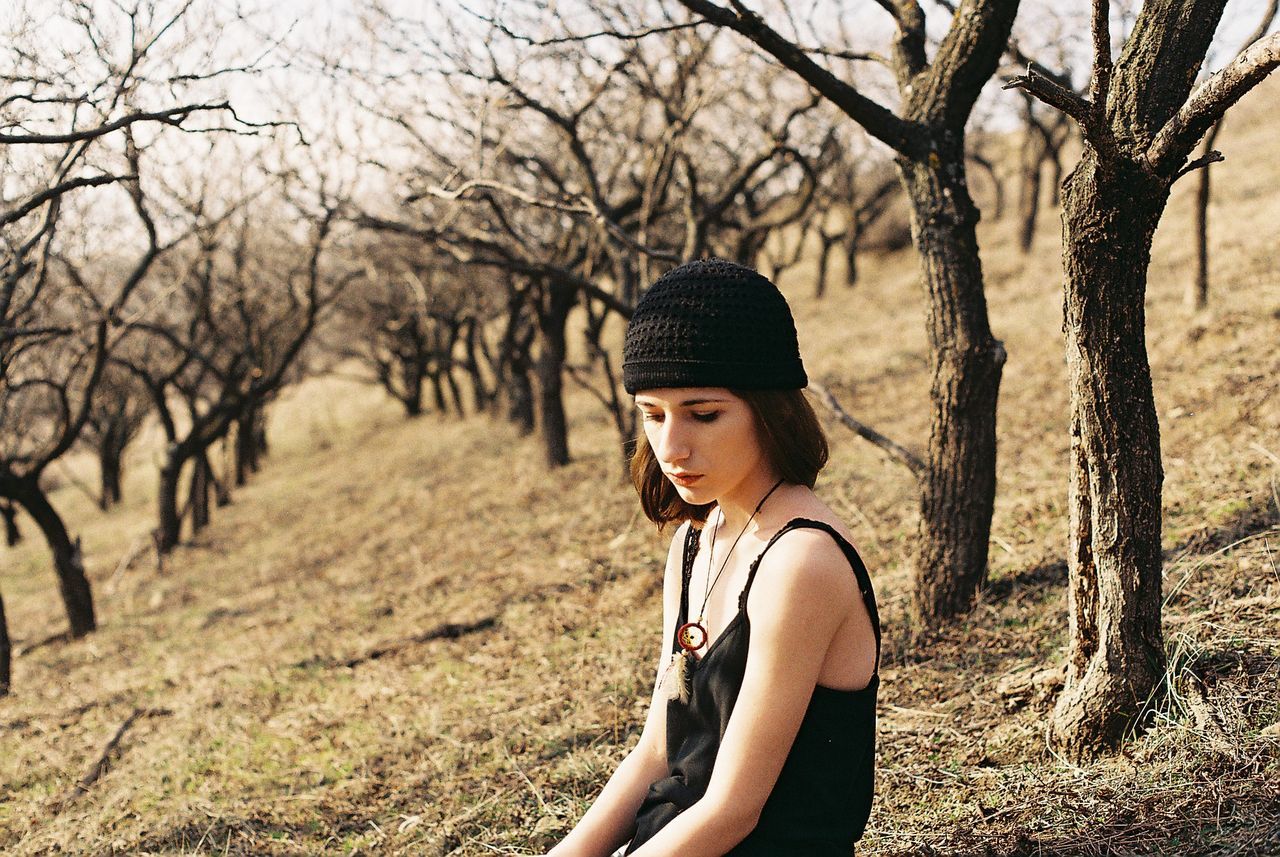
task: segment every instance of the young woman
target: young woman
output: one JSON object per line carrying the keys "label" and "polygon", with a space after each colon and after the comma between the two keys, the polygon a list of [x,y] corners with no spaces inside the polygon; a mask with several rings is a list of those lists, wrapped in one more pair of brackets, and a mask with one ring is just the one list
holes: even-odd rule
{"label": "young woman", "polygon": [[645,421],[631,469],[645,514],[659,525],[679,523],[667,560],[664,590],[664,645],[650,711],[640,738],[575,829],[550,852],[550,857],[720,857],[848,857],[865,826],[872,800],[880,631],[872,584],[843,524],[811,490],[827,456],[827,440],[801,389],[807,385],[790,309],[774,284],[750,269],[717,259],[684,264],[656,282],[639,300],[625,336],[623,378]]}

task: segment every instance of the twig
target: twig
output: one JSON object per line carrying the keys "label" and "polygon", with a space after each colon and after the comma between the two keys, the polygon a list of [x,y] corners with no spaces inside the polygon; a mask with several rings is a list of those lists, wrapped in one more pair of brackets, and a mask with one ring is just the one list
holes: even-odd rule
{"label": "twig", "polygon": [[890,457],[907,467],[916,478],[922,478],[926,469],[924,461],[906,448],[857,420],[846,412],[830,391],[820,384],[811,381],[809,387],[826,407],[848,428],[888,453]]}
{"label": "twig", "polygon": [[498,621],[498,616],[489,616],[470,623],[446,623],[429,630],[413,636],[378,646],[361,655],[345,659],[332,659],[315,657],[296,662],[294,667],[329,666],[341,666],[352,668],[369,661],[376,660],[414,646],[438,639],[456,639],[465,635],[494,627]]}
{"label": "twig", "polygon": [[1187,164],[1178,171],[1173,180],[1175,182],[1183,176],[1193,171],[1207,166],[1212,163],[1221,162],[1225,160],[1221,152],[1215,150],[1211,150]]}
{"label": "twig", "polygon": [[50,635],[30,644],[24,646],[15,650],[15,655],[21,657],[46,646],[56,643],[65,641],[69,639],[69,633],[65,631]]}
{"label": "twig", "polygon": [[113,573],[106,583],[104,588],[107,593],[114,593],[124,572],[129,569],[143,552],[153,545],[153,541],[149,533],[134,540],[125,554],[121,559]]}
{"label": "twig", "polygon": [[144,717],[170,716],[173,712],[169,709],[136,708],[120,726],[104,748],[98,759],[82,777],[69,789],[53,801],[50,809],[55,815],[68,804],[83,795],[108,770],[112,756],[116,751],[123,737],[136,721]]}

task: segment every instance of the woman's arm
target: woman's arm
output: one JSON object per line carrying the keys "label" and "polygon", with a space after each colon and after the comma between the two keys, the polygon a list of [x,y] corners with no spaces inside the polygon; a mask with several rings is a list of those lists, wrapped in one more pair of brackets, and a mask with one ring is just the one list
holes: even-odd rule
{"label": "woman's arm", "polygon": [[565,839],[549,852],[548,857],[607,857],[629,840],[634,830],[637,812],[651,784],[667,775],[665,726],[666,698],[662,680],[669,659],[668,648],[673,637],[682,583],[683,547],[689,525],[687,521],[677,529],[669,551],[664,578],[664,615],[662,645],[649,712],[637,746],[626,756],[591,807]]}
{"label": "woman's arm", "polygon": [[780,537],[761,563],[748,600],[750,644],[742,685],[719,748],[708,789],[700,800],[670,822],[635,852],[634,857],[720,857],[752,832],[794,741],[816,685],[827,652],[840,626],[849,616],[849,604],[863,604],[854,577],[840,548],[821,532],[797,530]]}

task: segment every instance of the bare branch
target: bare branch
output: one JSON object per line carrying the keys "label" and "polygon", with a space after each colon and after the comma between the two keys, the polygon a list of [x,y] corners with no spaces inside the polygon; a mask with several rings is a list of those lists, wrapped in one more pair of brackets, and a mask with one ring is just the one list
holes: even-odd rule
{"label": "bare branch", "polygon": [[1100,111],[1104,112],[1109,91],[1113,65],[1111,51],[1109,24],[1110,0],[1092,0],[1092,8],[1093,74],[1088,98]]}
{"label": "bare branch", "polygon": [[1207,130],[1223,116],[1226,110],[1271,73],[1280,63],[1280,31],[1257,41],[1240,53],[1233,62],[1207,79],[1194,90],[1183,105],[1156,135],[1146,153],[1147,162],[1159,175],[1178,174],[1184,161]]}
{"label": "bare branch", "polygon": [[855,88],[816,63],[799,47],[768,26],[760,16],[736,2],[738,12],[728,9],[708,0],[680,0],[682,5],[703,17],[707,22],[731,29],[745,36],[807,82],[858,123],[870,134],[896,151],[906,154],[914,153],[919,147],[915,125],[899,117],[877,102],[863,95]]}
{"label": "bare branch", "polygon": [[1184,166],[1175,176],[1173,181],[1176,181],[1183,176],[1197,169],[1206,167],[1213,163],[1225,161],[1225,159],[1221,152],[1214,150],[1210,150]]}
{"label": "bare branch", "polygon": [[66,181],[35,194],[20,206],[14,210],[0,214],[0,227],[17,221],[51,200],[75,189],[97,186],[135,179],[133,175],[105,175],[80,177]]}
{"label": "bare branch", "polygon": [[0,133],[0,144],[52,144],[80,142],[95,139],[125,127],[135,122],[153,121],[178,126],[191,115],[198,112],[221,111],[233,112],[228,101],[210,104],[188,105],[161,111],[139,111],[127,114],[116,119],[93,128],[59,134],[10,134]]}
{"label": "bare branch", "polygon": [[479,20],[489,25],[509,38],[526,44],[532,47],[543,47],[584,42],[600,38],[610,38],[621,41],[638,41],[649,36],[692,29],[702,23],[696,21],[661,25],[643,28],[630,32],[608,29],[582,34],[567,34],[562,36],[537,39],[514,31],[495,17],[483,14],[462,4],[458,4],[466,11]]}
{"label": "bare branch", "polygon": [[926,465],[920,458],[907,449],[849,415],[830,391],[821,384],[810,381],[809,387],[840,422],[860,436],[887,452],[892,458],[905,466],[919,479],[925,475]]}
{"label": "bare branch", "polygon": [[1020,89],[1066,114],[1077,122],[1086,141],[1100,152],[1111,153],[1115,147],[1113,134],[1100,109],[1094,104],[1050,77],[1040,73],[1035,66],[1028,66],[1027,73],[1012,78],[1002,86],[1003,90]]}

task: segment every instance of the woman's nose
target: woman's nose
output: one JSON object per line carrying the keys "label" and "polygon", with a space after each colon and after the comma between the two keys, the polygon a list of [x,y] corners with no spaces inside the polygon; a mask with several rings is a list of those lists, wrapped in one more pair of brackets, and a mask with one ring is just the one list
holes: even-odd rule
{"label": "woman's nose", "polygon": [[660,461],[670,464],[684,460],[690,455],[690,449],[686,432],[678,425],[678,421],[670,417],[660,426],[656,453]]}

